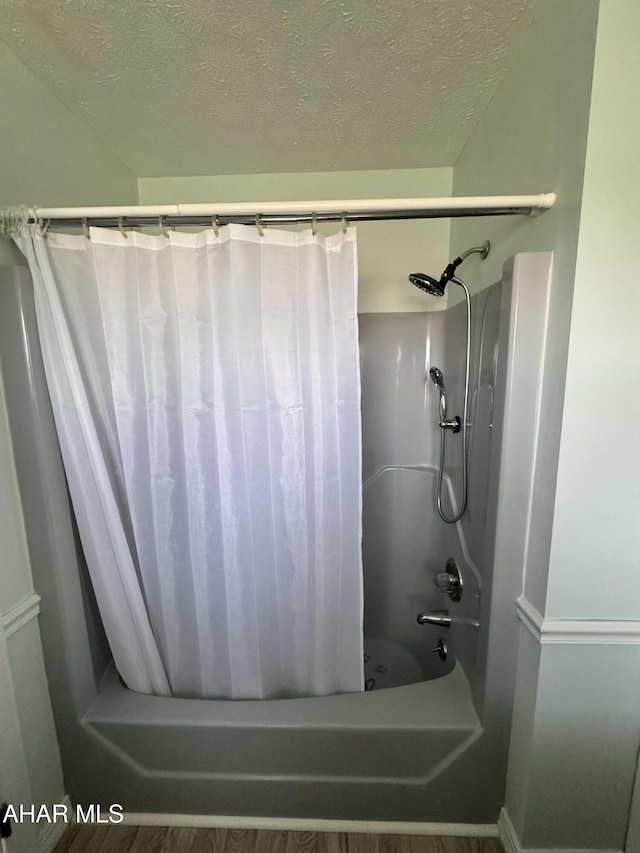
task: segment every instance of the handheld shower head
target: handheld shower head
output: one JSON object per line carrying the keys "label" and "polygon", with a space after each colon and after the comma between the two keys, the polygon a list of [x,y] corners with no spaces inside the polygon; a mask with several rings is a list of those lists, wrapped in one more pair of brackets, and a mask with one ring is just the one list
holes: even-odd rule
{"label": "handheld shower head", "polygon": [[429,374],[431,380],[439,390],[439,412],[440,426],[446,421],[446,414],[447,410],[446,401],[446,393],[442,371],[436,367],[430,367]]}
{"label": "handheld shower head", "polygon": [[445,388],[443,379],[443,375],[440,369],[436,367],[432,367],[429,371],[429,374],[432,381],[440,390],[441,392],[445,393]]}

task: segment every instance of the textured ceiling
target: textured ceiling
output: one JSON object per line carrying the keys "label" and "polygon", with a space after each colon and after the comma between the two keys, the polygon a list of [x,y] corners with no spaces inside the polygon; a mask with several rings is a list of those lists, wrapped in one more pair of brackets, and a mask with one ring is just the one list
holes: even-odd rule
{"label": "textured ceiling", "polygon": [[247,0],[3,0],[0,4],[0,36],[70,109],[83,118],[138,176],[405,168],[452,165],[510,62],[515,39],[532,17],[533,0]]}

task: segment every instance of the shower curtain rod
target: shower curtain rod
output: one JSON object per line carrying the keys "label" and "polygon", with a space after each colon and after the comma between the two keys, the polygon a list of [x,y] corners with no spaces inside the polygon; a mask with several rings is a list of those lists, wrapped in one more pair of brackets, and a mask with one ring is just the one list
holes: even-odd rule
{"label": "shower curtain rod", "polygon": [[29,221],[71,226],[86,223],[107,227],[115,227],[123,224],[143,226],[170,225],[211,225],[215,219],[220,226],[229,223],[254,224],[257,218],[262,225],[322,222],[391,220],[505,215],[535,215],[553,206],[556,199],[555,192],[535,195],[355,200],[332,200],[273,202],[214,203],[128,206],[118,207],[37,207],[29,210]]}

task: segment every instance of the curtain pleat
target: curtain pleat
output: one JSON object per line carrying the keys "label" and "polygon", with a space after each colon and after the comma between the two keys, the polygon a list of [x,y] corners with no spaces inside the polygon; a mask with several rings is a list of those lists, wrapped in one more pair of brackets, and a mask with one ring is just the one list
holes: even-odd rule
{"label": "curtain pleat", "polygon": [[52,234],[45,238],[27,228],[15,239],[27,257],[34,280],[39,333],[69,487],[96,596],[117,667],[128,686],[141,692],[192,697],[262,698],[327,694],[363,690],[361,523],[361,448],[359,363],[356,304],[356,246],[354,229],[334,237],[268,230],[261,238],[255,229],[230,224],[215,234],[170,232],[169,238],[91,228],[91,238]]}

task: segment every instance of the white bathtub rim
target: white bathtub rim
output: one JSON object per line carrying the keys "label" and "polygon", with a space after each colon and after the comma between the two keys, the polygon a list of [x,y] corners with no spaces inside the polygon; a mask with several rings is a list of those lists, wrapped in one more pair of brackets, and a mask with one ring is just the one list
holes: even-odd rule
{"label": "white bathtub rim", "polygon": [[[170,718],[173,724],[186,723],[193,725],[247,727],[271,725],[281,728],[360,729],[378,729],[382,727],[417,729],[430,728],[475,729],[481,725],[473,704],[468,680],[460,663],[457,659],[452,670],[435,679],[368,692],[333,694],[327,696],[261,700],[224,700],[157,696],[130,691],[122,682],[113,664],[109,665],[103,677],[96,700],[83,717],[83,723],[91,725],[105,721],[136,722],[147,720],[154,723]],[[362,704],[368,715],[368,719],[354,718],[354,704],[359,709]],[[433,717],[424,720],[424,703],[429,700]],[[403,701],[402,707],[389,707],[390,699]],[[327,717],[327,707],[332,710]],[[453,699],[456,707],[450,707]]]}

